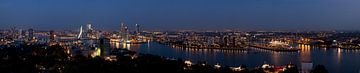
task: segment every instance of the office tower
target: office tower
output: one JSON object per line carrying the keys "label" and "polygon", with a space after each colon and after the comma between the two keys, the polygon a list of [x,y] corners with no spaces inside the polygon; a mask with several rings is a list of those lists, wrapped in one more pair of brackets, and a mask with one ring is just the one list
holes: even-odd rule
{"label": "office tower", "polygon": [[28,40],[32,40],[34,37],[34,30],[32,29],[28,29]]}
{"label": "office tower", "polygon": [[135,34],[138,35],[139,35],[141,31],[140,30],[140,26],[141,25],[137,24],[135,26]]}
{"label": "office tower", "polygon": [[126,25],[122,22],[121,25],[120,30],[120,34],[119,32],[122,42],[126,42],[128,39],[128,29]]}
{"label": "office tower", "polygon": [[16,35],[16,27],[11,27],[10,32],[10,37],[11,39],[15,39]]}
{"label": "office tower", "polygon": [[17,35],[18,39],[21,39],[22,38],[24,34],[22,29],[20,29],[17,31]]}
{"label": "office tower", "polygon": [[87,27],[86,30],[86,37],[92,39],[97,38],[95,36],[95,32],[92,26],[93,25],[89,23],[85,26]]}
{"label": "office tower", "polygon": [[88,32],[89,30],[93,30],[92,26],[93,25],[89,23],[88,22],[87,27]]}

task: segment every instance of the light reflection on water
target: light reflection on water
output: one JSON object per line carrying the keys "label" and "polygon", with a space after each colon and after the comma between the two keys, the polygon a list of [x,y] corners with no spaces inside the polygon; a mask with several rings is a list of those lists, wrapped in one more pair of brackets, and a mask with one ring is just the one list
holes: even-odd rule
{"label": "light reflection on water", "polygon": [[245,50],[229,50],[207,49],[199,49],[181,48],[162,45],[157,43],[151,42],[152,43],[140,44],[136,44],[126,45],[128,49],[141,53],[145,53],[174,58],[188,59],[192,59],[194,62],[199,61],[206,61],[211,64],[219,63],[223,65],[232,66],[238,66],[244,64],[251,68],[262,65],[264,63],[268,63],[277,66],[285,65],[290,63],[298,65],[298,68],[301,68],[301,63],[313,63],[314,66],[320,64],[324,65],[330,73],[337,73],[341,72],[350,73],[358,72],[360,69],[360,50],[346,50],[335,48],[321,48],[317,46],[300,44],[293,46],[300,48],[300,52],[275,52],[267,50],[252,48]]}

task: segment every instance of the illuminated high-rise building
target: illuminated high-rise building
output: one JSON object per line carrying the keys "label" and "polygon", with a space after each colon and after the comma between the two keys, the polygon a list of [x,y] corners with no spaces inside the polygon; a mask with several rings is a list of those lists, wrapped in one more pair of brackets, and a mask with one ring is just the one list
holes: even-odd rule
{"label": "illuminated high-rise building", "polygon": [[137,42],[141,41],[143,38],[140,37],[141,31],[140,25],[139,24],[135,24],[135,37],[134,38],[136,41]]}
{"label": "illuminated high-rise building", "polygon": [[122,22],[121,25],[120,30],[120,34],[119,32],[120,35],[120,39],[121,37],[122,42],[127,42],[128,40],[128,29],[126,25]]}
{"label": "illuminated high-rise building", "polygon": [[92,39],[97,38],[95,36],[95,32],[92,26],[92,24],[88,23],[86,26],[86,37]]}
{"label": "illuminated high-rise building", "polygon": [[34,30],[32,29],[28,29],[28,40],[32,40],[34,37]]}
{"label": "illuminated high-rise building", "polygon": [[122,22],[121,21],[119,34],[120,38],[124,37],[123,36],[123,33],[124,23]]}
{"label": "illuminated high-rise building", "polygon": [[124,29],[124,40],[126,43],[129,39],[129,33],[127,25]]}
{"label": "illuminated high-rise building", "polygon": [[135,24],[135,34],[138,35],[139,35],[141,31],[140,30],[140,25],[139,24]]}
{"label": "illuminated high-rise building", "polygon": [[17,32],[16,27],[11,27],[10,32],[10,37],[13,39],[17,39],[18,38],[17,34],[18,36],[18,30]]}
{"label": "illuminated high-rise building", "polygon": [[21,39],[22,38],[24,34],[22,29],[20,29],[17,31],[17,35],[18,39]]}
{"label": "illuminated high-rise building", "polygon": [[93,30],[92,26],[93,25],[89,23],[88,22],[87,27],[88,32],[89,30]]}

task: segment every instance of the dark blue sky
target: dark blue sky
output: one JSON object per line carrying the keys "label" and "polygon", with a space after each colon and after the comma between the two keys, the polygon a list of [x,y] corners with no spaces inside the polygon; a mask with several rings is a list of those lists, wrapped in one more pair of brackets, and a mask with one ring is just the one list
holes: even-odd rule
{"label": "dark blue sky", "polygon": [[255,30],[360,30],[360,0],[0,0],[0,25],[1,29],[6,29],[12,26],[17,26],[23,28],[31,28],[48,30],[53,29],[57,30],[61,29],[74,30],[87,23],[92,23],[97,29],[112,30],[116,30],[120,27],[120,22],[123,21],[131,27],[133,27],[135,23],[141,24],[144,29],[153,30],[164,30],[187,29],[209,30],[226,29]]}

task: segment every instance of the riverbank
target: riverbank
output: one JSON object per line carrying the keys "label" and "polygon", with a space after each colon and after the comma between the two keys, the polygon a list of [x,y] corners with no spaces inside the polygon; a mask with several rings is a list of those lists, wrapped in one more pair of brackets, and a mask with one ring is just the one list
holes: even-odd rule
{"label": "riverbank", "polygon": [[256,48],[268,50],[279,52],[297,52],[301,49],[293,48],[288,48],[290,49],[286,48],[276,47],[271,47],[256,45],[248,45],[255,48]]}
{"label": "riverbank", "polygon": [[166,43],[156,42],[161,44],[164,45],[169,46],[175,48],[180,48],[187,49],[185,48],[192,49],[211,49],[226,50],[248,50],[247,46],[243,46],[239,47],[241,46],[237,47],[207,47],[193,46],[189,46],[184,44],[180,44]]}
{"label": "riverbank", "polygon": [[[131,72],[139,73],[148,72],[160,72],[193,73],[232,73],[241,72],[245,73],[268,72],[274,72],[278,71],[287,72],[287,71],[294,72],[298,72],[298,69],[296,65],[292,64],[281,66],[275,66],[267,64],[264,64],[265,66],[257,68],[247,68],[244,64],[236,67],[232,67],[219,64],[212,65],[207,63],[206,61],[193,62],[190,60],[185,60],[147,54],[138,53],[134,51],[130,51],[125,49],[119,49],[111,51],[110,55],[103,55],[94,57],[79,55],[73,55],[66,53],[61,46],[57,45],[50,46],[44,45],[23,45],[17,46],[3,47],[0,51],[1,56],[0,63],[1,63],[0,68],[5,70],[1,71],[5,73],[12,72],[20,73],[29,72],[44,72],[77,73],[108,73]],[[20,48],[28,48],[25,50]]]}

